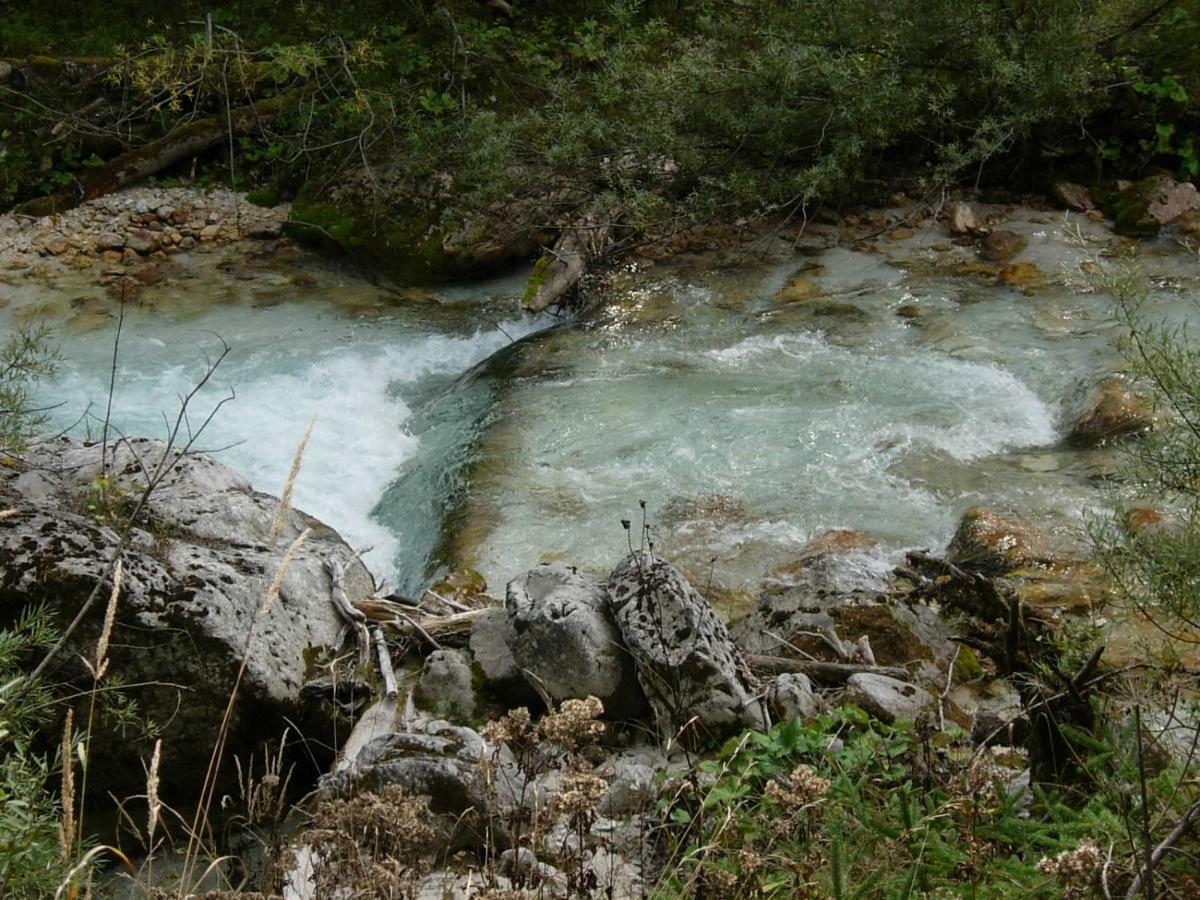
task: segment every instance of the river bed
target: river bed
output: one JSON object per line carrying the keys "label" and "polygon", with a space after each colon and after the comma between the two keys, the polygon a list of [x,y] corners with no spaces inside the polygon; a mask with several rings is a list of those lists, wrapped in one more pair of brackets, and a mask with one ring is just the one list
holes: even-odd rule
{"label": "river bed", "polygon": [[[216,256],[175,256],[171,277],[125,305],[111,418],[118,433],[164,435],[184,395],[226,345],[230,352],[187,412],[194,428],[225,398],[197,445],[248,475],[257,490],[280,491],[306,425],[315,421],[293,502],[341,531],[377,572],[405,591],[419,588],[438,563],[452,559],[479,569],[497,593],[508,578],[544,558],[564,559],[601,578],[639,533],[643,503],[655,545],[697,579],[731,591],[753,591],[765,570],[792,557],[804,541],[831,528],[866,529],[881,540],[857,569],[864,583],[880,578],[907,547],[943,548],[963,511],[974,504],[999,507],[1070,539],[1105,502],[1096,483],[1112,459],[1062,443],[1071,412],[1097,380],[1120,367],[1111,302],[1079,269],[1115,242],[1101,224],[1020,210],[1006,225],[1030,239],[1020,259],[1036,264],[1045,281],[1028,293],[971,270],[974,248],[949,245],[938,225],[860,245],[799,252],[777,246],[732,268],[703,258],[631,268],[612,277],[609,305],[568,327],[518,311],[525,274],[434,291],[387,291],[349,270],[303,254],[221,263]],[[38,387],[57,427],[97,435],[106,408],[118,307],[80,271],[26,284],[8,274],[7,325],[42,319],[57,327],[64,363],[57,378]],[[1164,240],[1140,252],[1155,314],[1181,316],[1197,292],[1196,261]],[[802,299],[781,303],[779,292],[798,273],[805,283]]]}

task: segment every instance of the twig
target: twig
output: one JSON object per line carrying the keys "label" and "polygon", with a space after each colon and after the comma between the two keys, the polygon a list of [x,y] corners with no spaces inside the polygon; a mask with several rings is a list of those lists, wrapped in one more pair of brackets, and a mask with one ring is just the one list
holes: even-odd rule
{"label": "twig", "polygon": [[[1200,801],[1196,801],[1184,814],[1171,832],[1157,847],[1150,856],[1148,862],[1148,869],[1151,873],[1154,868],[1196,821],[1200,820]],[[1142,888],[1142,872],[1139,872],[1125,895],[1126,900],[1132,900]]]}
{"label": "twig", "polygon": [[377,626],[370,630],[377,654],[380,670],[384,681],[385,695],[388,700],[395,700],[398,695],[398,689],[389,651],[381,628]]}

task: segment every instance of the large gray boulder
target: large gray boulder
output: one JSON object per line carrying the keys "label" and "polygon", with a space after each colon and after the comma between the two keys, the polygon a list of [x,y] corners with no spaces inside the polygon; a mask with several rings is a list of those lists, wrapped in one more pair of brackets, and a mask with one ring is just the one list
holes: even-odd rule
{"label": "large gray boulder", "polygon": [[844,702],[858,706],[871,715],[889,724],[899,720],[917,721],[922,714],[934,705],[934,698],[930,693],[919,686],[874,673],[856,673],[849,678],[842,698]]}
{"label": "large gray boulder", "polygon": [[608,718],[629,718],[646,707],[632,661],[623,643],[603,591],[563,563],[544,563],[509,582],[506,595],[508,622],[506,642],[517,665],[535,687],[556,702],[593,696],[601,700]]}
{"label": "large gray boulder", "polygon": [[608,594],[621,635],[635,661],[638,678],[654,712],[662,735],[671,737],[688,725],[684,738],[694,742],[701,733],[718,738],[744,727],[764,727],[767,723],[766,711],[757,696],[760,686],[712,608],[673,566],[652,554],[638,551],[625,559],[613,572],[608,582]]}
{"label": "large gray boulder", "polygon": [[[123,440],[109,444],[102,467],[102,446],[64,437],[38,444],[16,466],[0,467],[0,507],[17,511],[0,522],[0,623],[13,621],[29,603],[45,603],[65,626],[89,596],[119,544],[119,531],[157,471],[163,473],[122,551],[123,583],[110,650],[110,678],[124,681],[142,716],[162,728],[164,791],[174,784],[193,792],[206,767],[215,735],[243,657],[246,667],[230,729],[228,753],[247,754],[263,740],[277,740],[290,720],[316,745],[332,738],[329,707],[300,693],[321,648],[335,650],[342,632],[323,561],[336,558],[345,565],[344,588],[351,598],[372,592],[372,578],[336,532],[302,512],[291,510],[274,545],[268,539],[279,500],[252,490],[245,479],[208,456],[171,454],[164,460],[165,444],[151,440]],[[115,792],[144,790],[141,761],[150,758],[153,740],[101,733],[93,739],[90,752],[106,773],[102,788]],[[57,660],[50,677],[86,688],[92,681],[79,659],[93,654],[109,594],[107,585]],[[263,613],[264,600],[287,547],[307,527],[313,531],[290,562],[275,602]],[[259,620],[247,655],[247,640]]]}

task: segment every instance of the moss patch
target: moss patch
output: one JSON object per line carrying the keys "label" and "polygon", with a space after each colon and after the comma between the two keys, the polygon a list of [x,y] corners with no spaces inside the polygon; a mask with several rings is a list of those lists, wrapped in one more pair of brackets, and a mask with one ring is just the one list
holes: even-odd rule
{"label": "moss patch", "polygon": [[551,263],[549,255],[542,255],[534,266],[522,298],[522,305],[527,306],[533,302],[550,273]]}

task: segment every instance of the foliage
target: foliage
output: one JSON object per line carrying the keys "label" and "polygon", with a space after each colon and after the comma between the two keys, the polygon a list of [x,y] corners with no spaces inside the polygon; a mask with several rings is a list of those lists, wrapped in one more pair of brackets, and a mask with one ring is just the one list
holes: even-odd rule
{"label": "foliage", "polygon": [[50,723],[52,706],[48,692],[41,685],[18,697],[17,689],[24,681],[24,669],[33,653],[50,645],[57,635],[43,607],[28,607],[11,627],[0,630],[0,897],[51,896],[67,867],[61,855],[59,837],[61,811],[46,786],[56,768],[51,758],[33,748],[36,733]]}
{"label": "foliage", "polygon": [[1200,643],[1200,349],[1185,324],[1151,320],[1144,311],[1146,285],[1134,268],[1101,271],[1101,282],[1117,300],[1118,317],[1129,335],[1123,346],[1128,366],[1154,396],[1157,412],[1166,426],[1127,447],[1121,480],[1137,503],[1159,503],[1170,524],[1136,528],[1129,509],[1119,504],[1114,518],[1094,525],[1094,536],[1103,561],[1121,596],[1168,634],[1187,643]]}
{"label": "foliage", "polygon": [[[1050,788],[1023,785],[1018,776],[1025,765],[1022,752],[1011,747],[973,748],[950,735],[872,722],[858,709],[845,707],[805,724],[793,719],[765,734],[752,732],[730,741],[717,759],[698,763],[698,773],[684,777],[663,810],[676,829],[674,860],[657,896],[746,897],[1089,896],[1104,856],[1119,848],[1107,875],[1112,885],[1137,866],[1122,849],[1129,815],[1138,815],[1115,788],[1082,800]],[[1095,750],[1089,765],[1129,791],[1136,774],[1129,754],[1118,751],[1130,737],[1115,730],[1091,739]],[[1179,810],[1195,797],[1178,797],[1179,771],[1165,769],[1151,781],[1157,814]],[[1167,876],[1186,888],[1185,865]]]}
{"label": "foliage", "polygon": [[0,351],[0,453],[18,453],[47,420],[45,410],[34,405],[30,393],[31,382],[40,377],[51,375],[57,368],[58,358],[56,350],[49,344],[49,331],[43,327],[20,329],[12,332]]}

